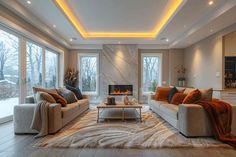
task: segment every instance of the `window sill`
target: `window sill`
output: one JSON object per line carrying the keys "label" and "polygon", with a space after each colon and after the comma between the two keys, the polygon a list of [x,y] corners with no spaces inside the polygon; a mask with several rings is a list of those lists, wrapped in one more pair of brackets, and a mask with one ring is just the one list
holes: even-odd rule
{"label": "window sill", "polygon": [[98,93],[96,92],[84,92],[82,91],[83,96],[84,95],[93,96],[98,96]]}

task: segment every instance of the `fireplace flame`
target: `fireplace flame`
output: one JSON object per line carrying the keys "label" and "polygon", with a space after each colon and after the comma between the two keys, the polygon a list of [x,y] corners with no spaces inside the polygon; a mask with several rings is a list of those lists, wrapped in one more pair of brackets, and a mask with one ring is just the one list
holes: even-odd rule
{"label": "fireplace flame", "polygon": [[110,94],[117,95],[131,95],[133,93],[129,90],[123,91],[117,90],[112,91]]}

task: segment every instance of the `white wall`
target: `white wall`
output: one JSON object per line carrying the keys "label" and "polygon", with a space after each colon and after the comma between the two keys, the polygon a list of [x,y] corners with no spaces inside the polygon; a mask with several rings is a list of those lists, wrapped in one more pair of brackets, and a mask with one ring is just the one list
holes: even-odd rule
{"label": "white wall", "polygon": [[177,68],[178,69],[182,66],[184,66],[184,50],[182,49],[170,49],[169,52],[169,85],[176,86],[178,86],[178,78],[183,76],[180,75],[182,74],[178,74],[177,72]]}
{"label": "white wall", "polygon": [[211,87],[215,89],[222,89],[223,87],[223,80],[224,74],[223,66],[224,68],[223,62],[224,64],[223,55],[224,57],[223,48],[223,36],[227,34],[236,30],[236,24],[234,24],[218,32],[207,38],[200,41],[185,49],[184,54],[184,64],[187,70],[186,76],[187,80],[187,86],[192,86],[198,88],[209,88]]}

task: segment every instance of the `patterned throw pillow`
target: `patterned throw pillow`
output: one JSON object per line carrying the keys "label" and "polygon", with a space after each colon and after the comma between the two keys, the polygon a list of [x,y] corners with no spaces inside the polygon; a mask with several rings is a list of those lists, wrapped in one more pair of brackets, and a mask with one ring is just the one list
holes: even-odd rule
{"label": "patterned throw pillow", "polygon": [[175,93],[179,92],[178,91],[176,87],[174,87],[169,91],[168,98],[168,102],[170,103],[172,99],[172,98],[175,94]]}
{"label": "patterned throw pillow", "polygon": [[56,101],[56,103],[60,103],[62,107],[66,107],[67,103],[67,102],[63,97],[58,94],[53,93],[49,93]]}
{"label": "patterned throw pillow", "polygon": [[79,88],[76,88],[66,85],[66,88],[74,93],[78,100],[84,99],[83,98],[83,97]]}
{"label": "patterned throw pillow", "polygon": [[78,101],[78,100],[73,92],[69,90],[64,87],[63,87],[61,88],[60,88],[57,90],[59,94],[60,95],[66,100],[68,104],[70,104]]}
{"label": "patterned throw pillow", "polygon": [[183,93],[177,92],[179,93],[175,93],[173,97],[172,96],[171,104],[173,104],[178,105],[183,103],[183,101],[187,95]]}
{"label": "patterned throw pillow", "polygon": [[183,101],[183,104],[193,104],[197,102],[201,99],[201,93],[198,89],[194,89],[196,90],[191,91],[185,98]]}
{"label": "patterned throw pillow", "polygon": [[171,88],[167,87],[158,87],[156,91],[155,98],[157,101],[167,101],[169,92],[170,92]]}
{"label": "patterned throw pillow", "polygon": [[37,92],[35,98],[35,99],[37,103],[41,101],[46,101],[50,103],[56,103],[56,100],[49,94],[45,92]]}

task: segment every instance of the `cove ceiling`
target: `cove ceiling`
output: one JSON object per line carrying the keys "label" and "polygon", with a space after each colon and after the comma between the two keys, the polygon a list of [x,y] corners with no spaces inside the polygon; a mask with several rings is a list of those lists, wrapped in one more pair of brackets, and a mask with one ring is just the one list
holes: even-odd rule
{"label": "cove ceiling", "polygon": [[[208,0],[31,0],[31,4],[28,4],[26,0],[0,0],[0,3],[43,31],[54,37],[59,42],[63,40],[68,43],[67,47],[72,49],[77,48],[81,45],[116,44],[127,44],[166,45],[172,48],[183,48],[192,44],[236,22],[236,0],[214,0],[214,5],[208,6]],[[79,28],[74,24],[63,8],[65,5],[73,16],[75,22],[82,27]],[[71,38],[76,38],[76,40],[70,41]],[[168,41],[162,39],[168,37]],[[61,2],[65,4],[60,6]]]}

